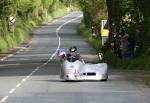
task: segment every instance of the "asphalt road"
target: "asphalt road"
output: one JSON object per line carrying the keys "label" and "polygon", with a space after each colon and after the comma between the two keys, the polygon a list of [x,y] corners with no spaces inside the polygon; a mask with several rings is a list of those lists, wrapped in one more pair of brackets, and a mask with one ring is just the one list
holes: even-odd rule
{"label": "asphalt road", "polygon": [[56,20],[45,25],[40,28],[33,31],[35,35],[29,48],[24,48],[24,51],[20,53],[15,55],[12,57],[0,62],[0,103],[150,103],[150,89],[138,83],[134,82],[133,77],[134,72],[130,72],[117,70],[109,70],[109,78],[107,82],[94,81],[94,82],[90,81],[78,82],[64,82],[59,79],[59,72],[61,67],[60,63],[54,54],[57,49],[62,49],[67,51],[70,46],[76,45],[79,51],[86,62],[98,62],[96,51],[87,43],[85,38],[77,34],[76,29],[81,19],[81,13],[77,12],[74,12],[70,14]]}

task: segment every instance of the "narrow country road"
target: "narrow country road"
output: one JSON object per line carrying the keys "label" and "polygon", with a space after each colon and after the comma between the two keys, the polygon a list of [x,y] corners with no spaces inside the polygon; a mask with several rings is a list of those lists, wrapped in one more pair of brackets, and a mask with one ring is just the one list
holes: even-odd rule
{"label": "narrow country road", "polygon": [[114,70],[109,70],[109,78],[107,82],[92,81],[76,82],[62,82],[59,78],[59,73],[61,66],[59,60],[54,56],[56,49],[62,49],[68,51],[69,47],[74,45],[78,47],[79,52],[86,62],[98,62],[98,58],[95,50],[87,43],[85,38],[77,34],[76,30],[82,18],[81,12],[74,12],[67,15],[45,25],[40,28],[33,31],[35,35],[30,46],[30,47],[24,49],[24,51],[20,53],[15,55],[12,57],[0,62],[0,103],[150,103],[150,89],[140,86],[140,84],[134,82],[127,77],[132,77],[132,73],[124,71]]}

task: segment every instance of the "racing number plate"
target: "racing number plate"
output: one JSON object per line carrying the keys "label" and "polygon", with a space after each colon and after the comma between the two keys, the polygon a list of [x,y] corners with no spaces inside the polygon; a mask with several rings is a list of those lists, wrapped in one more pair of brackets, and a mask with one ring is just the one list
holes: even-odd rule
{"label": "racing number plate", "polygon": [[77,73],[76,69],[72,68],[71,68],[67,70],[67,74],[76,74]]}

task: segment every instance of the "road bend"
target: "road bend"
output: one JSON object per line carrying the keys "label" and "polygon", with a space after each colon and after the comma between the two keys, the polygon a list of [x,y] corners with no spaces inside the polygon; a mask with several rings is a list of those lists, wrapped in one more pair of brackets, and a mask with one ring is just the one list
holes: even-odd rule
{"label": "road bend", "polygon": [[82,14],[79,12],[72,12],[72,13],[48,23],[33,31],[34,35],[32,42],[28,48],[24,48],[24,51],[14,55],[13,57],[8,58],[5,60],[0,62],[0,103],[150,103],[150,89],[141,87],[139,84],[134,82],[127,77],[132,77],[129,72],[120,71],[114,70],[109,70],[109,78],[107,82],[94,81],[74,82],[64,82],[59,79],[59,73],[61,66],[60,62],[55,55],[56,50],[61,49],[68,51],[70,46],[77,46],[79,52],[85,61],[86,62],[98,62],[98,58],[95,50],[87,43],[86,39],[78,34],[76,30],[82,18]]}

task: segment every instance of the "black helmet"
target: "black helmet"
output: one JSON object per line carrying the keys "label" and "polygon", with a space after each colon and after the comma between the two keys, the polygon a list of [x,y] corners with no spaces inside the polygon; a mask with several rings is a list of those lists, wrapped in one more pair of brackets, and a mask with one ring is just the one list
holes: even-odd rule
{"label": "black helmet", "polygon": [[73,46],[69,48],[70,53],[71,52],[73,52],[77,51],[77,50],[76,46]]}

